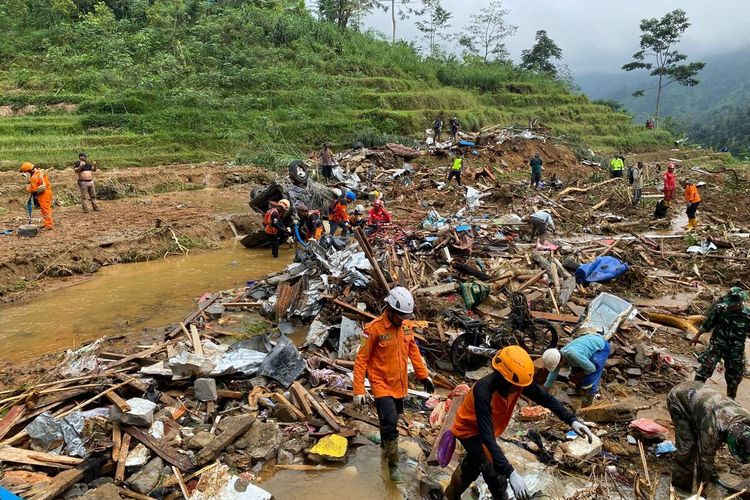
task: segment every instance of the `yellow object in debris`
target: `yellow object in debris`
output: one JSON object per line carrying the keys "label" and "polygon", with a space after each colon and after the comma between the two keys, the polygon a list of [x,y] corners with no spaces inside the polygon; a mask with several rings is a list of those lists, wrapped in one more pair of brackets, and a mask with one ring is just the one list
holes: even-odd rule
{"label": "yellow object in debris", "polygon": [[341,458],[346,454],[348,442],[347,439],[339,435],[333,434],[324,437],[318,441],[318,443],[309,451],[311,453],[334,458]]}

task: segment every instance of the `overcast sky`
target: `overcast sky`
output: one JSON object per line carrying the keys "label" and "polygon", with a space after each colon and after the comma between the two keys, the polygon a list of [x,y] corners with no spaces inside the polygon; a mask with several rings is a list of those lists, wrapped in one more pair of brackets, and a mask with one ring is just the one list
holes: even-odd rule
{"label": "overcast sky", "polygon": [[[692,59],[750,45],[750,0],[505,0],[502,5],[511,12],[507,18],[511,24],[518,26],[518,32],[506,42],[513,60],[519,61],[521,50],[531,47],[537,30],[544,29],[563,51],[564,62],[576,73],[594,71],[619,71],[621,66],[629,61],[631,55],[639,49],[639,23],[642,18],[662,17],[666,12],[679,8],[685,10],[692,25],[688,29],[679,48]],[[458,31],[467,24],[469,17],[487,4],[489,0],[442,0],[443,6],[453,14],[451,31]],[[391,28],[390,13],[377,12],[365,19],[365,26],[383,32],[390,40]],[[398,22],[396,36],[410,41],[420,36],[413,24],[413,19]],[[456,46],[454,42],[444,43],[445,48]]]}

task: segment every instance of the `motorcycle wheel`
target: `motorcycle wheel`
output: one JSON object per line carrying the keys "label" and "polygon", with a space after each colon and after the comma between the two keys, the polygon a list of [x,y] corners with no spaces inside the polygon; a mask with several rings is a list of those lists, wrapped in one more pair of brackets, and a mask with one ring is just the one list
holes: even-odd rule
{"label": "motorcycle wheel", "polygon": [[557,347],[559,336],[557,329],[554,324],[547,320],[539,318],[532,319],[533,332],[526,332],[521,340],[522,346],[531,354],[541,355],[545,350]]}
{"label": "motorcycle wheel", "polygon": [[463,375],[467,372],[476,370],[486,365],[488,361],[486,357],[469,352],[468,346],[472,345],[476,345],[474,336],[464,333],[457,337],[454,341],[451,347],[451,362],[456,372]]}

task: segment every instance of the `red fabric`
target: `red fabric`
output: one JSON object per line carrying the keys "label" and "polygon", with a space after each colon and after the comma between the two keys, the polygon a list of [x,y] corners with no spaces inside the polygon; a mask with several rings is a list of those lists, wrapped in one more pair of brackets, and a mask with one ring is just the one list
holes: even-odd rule
{"label": "red fabric", "polygon": [[676,188],[676,180],[674,172],[667,171],[663,174],[664,186],[664,190],[670,190],[674,191]]}
{"label": "red fabric", "polygon": [[384,209],[371,208],[368,213],[369,219],[369,224],[372,225],[383,224],[392,222],[392,217],[391,213]]}

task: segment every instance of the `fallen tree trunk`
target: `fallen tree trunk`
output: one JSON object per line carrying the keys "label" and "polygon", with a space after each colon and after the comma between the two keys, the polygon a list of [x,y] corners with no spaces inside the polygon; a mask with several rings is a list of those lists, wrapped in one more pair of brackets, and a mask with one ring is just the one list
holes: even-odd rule
{"label": "fallen tree trunk", "polygon": [[644,316],[651,322],[662,325],[674,327],[686,332],[694,335],[698,332],[698,328],[695,325],[695,321],[677,316],[663,313],[657,313],[643,312]]}

